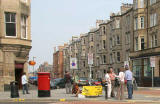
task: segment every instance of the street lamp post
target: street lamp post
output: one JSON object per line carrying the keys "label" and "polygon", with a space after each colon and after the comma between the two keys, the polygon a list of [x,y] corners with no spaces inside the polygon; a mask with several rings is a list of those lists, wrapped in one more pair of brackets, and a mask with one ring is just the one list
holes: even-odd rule
{"label": "street lamp post", "polygon": [[30,64],[33,68],[32,70],[33,72],[33,77],[34,75],[34,66],[36,63],[34,60],[35,58],[37,57],[33,57],[33,58],[34,59],[30,61],[29,62],[29,66]]}
{"label": "street lamp post", "polygon": [[[35,75],[34,68],[34,64],[33,67],[33,77]],[[33,63],[34,61],[35,63],[34,59],[37,57],[33,57]]]}

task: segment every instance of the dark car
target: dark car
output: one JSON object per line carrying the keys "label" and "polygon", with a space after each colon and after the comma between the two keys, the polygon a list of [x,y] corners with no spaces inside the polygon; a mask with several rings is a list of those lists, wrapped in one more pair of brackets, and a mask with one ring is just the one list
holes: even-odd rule
{"label": "dark car", "polygon": [[85,85],[89,85],[88,78],[86,77],[80,77],[78,83],[78,85],[83,85],[81,86]]}
{"label": "dark car", "polygon": [[50,83],[50,87],[54,89],[60,88],[64,88],[65,86],[65,82],[63,78],[59,78],[55,79],[51,79]]}

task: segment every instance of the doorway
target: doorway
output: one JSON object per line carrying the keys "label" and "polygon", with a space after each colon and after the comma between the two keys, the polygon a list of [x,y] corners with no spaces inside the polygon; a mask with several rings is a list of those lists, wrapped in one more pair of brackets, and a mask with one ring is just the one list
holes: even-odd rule
{"label": "doorway", "polygon": [[18,83],[18,84],[19,89],[23,89],[22,88],[21,78],[24,71],[23,66],[23,64],[15,64],[15,81],[19,82]]}

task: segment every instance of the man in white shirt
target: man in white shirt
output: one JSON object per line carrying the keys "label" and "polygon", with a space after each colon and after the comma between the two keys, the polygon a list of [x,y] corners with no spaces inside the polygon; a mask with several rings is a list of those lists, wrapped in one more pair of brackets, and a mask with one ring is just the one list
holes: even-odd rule
{"label": "man in white shirt", "polygon": [[24,72],[21,78],[23,89],[23,94],[25,94],[25,89],[26,91],[26,93],[29,94],[28,89],[28,81],[26,75],[26,73]]}
{"label": "man in white shirt", "polygon": [[111,96],[111,86],[112,88],[111,83],[111,79],[109,75],[110,74],[110,70],[107,70],[107,73],[105,74],[105,78],[107,85],[108,83],[107,92],[108,98],[112,97]]}

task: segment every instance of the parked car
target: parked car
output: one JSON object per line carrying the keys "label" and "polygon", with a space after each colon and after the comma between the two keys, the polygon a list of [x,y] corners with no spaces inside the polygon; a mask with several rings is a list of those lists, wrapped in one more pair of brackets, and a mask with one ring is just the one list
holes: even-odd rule
{"label": "parked car", "polygon": [[101,85],[102,83],[103,82],[99,79],[95,79],[92,81],[92,85]]}
{"label": "parked car", "polygon": [[50,84],[50,86],[52,89],[63,88],[65,87],[65,82],[63,78],[58,78],[56,79],[51,79]]}
{"label": "parked car", "polygon": [[85,85],[89,85],[88,78],[86,77],[80,77],[78,83],[78,85],[83,85],[81,86]]}

